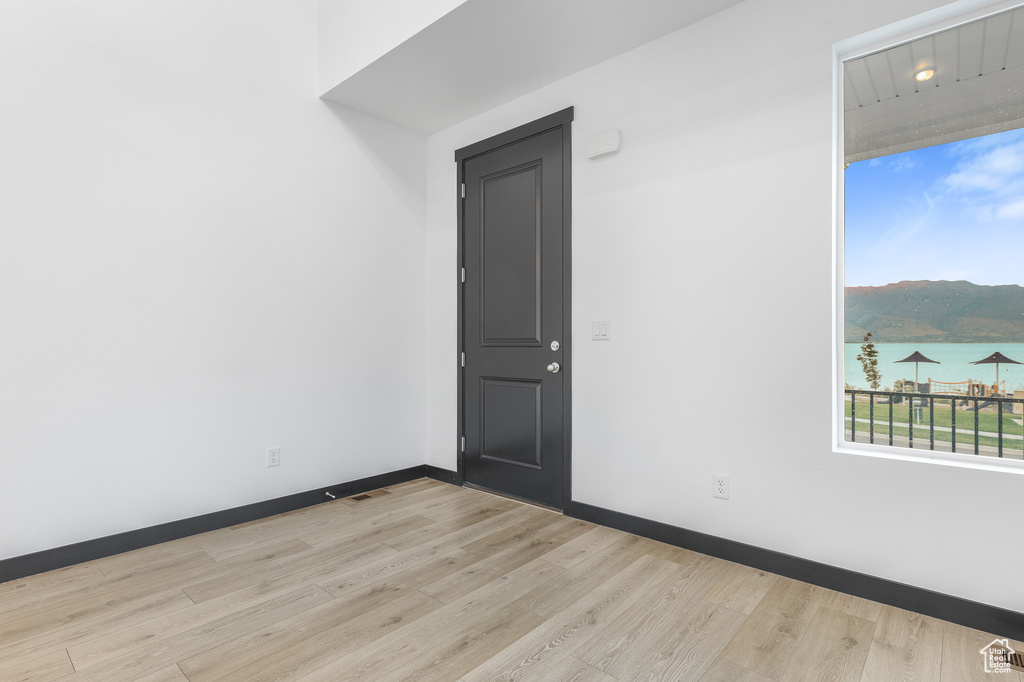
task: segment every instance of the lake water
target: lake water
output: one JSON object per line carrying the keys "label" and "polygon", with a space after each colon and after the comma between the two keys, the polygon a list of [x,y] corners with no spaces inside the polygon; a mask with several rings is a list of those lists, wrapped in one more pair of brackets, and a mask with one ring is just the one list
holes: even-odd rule
{"label": "lake water", "polygon": [[[942,364],[919,363],[919,379],[923,383],[931,379],[947,382],[957,382],[973,379],[989,385],[995,382],[996,365],[973,365],[969,363],[987,357],[997,351],[1011,359],[1024,363],[1024,344],[996,343],[934,343],[930,344],[876,343],[878,368],[882,377],[881,388],[892,387],[894,381],[900,379],[914,380],[915,363],[894,363],[917,351]],[[846,343],[845,348],[845,382],[856,388],[865,389],[869,388],[860,363],[855,357],[861,352],[861,343]],[[999,364],[999,381],[1005,383],[1007,391],[1024,390],[1024,365]]]}

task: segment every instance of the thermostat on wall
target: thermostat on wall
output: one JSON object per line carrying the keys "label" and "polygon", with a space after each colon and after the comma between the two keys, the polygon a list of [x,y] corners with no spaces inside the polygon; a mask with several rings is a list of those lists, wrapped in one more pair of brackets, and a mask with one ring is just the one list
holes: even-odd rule
{"label": "thermostat on wall", "polygon": [[616,153],[620,150],[621,138],[620,132],[616,129],[612,129],[589,137],[586,142],[586,157],[592,159]]}

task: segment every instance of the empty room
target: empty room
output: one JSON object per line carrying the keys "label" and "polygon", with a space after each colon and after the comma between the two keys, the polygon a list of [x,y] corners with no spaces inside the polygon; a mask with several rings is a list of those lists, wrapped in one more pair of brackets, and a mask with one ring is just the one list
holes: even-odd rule
{"label": "empty room", "polygon": [[1024,496],[1024,32],[1021,0],[179,0],[13,0],[0,4],[0,187],[0,679],[53,681],[360,680],[857,680],[1024,680],[1024,592],[1013,582],[1024,560],[1016,529]]}

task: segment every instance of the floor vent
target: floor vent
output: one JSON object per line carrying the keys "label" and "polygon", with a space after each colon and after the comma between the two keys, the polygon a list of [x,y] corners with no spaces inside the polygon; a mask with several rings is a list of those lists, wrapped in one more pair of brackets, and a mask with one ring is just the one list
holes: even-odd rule
{"label": "floor vent", "polygon": [[347,498],[349,501],[358,502],[390,494],[389,490],[379,489],[366,493],[360,494]]}

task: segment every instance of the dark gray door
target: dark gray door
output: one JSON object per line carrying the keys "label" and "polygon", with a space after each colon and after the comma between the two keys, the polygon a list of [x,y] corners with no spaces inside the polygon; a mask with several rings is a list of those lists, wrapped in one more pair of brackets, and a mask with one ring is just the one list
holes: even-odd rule
{"label": "dark gray door", "polygon": [[568,123],[536,132],[517,130],[528,135],[509,143],[507,137],[496,140],[498,145],[463,159],[460,171],[465,190],[462,207],[465,278],[463,285],[463,421],[465,440],[462,471],[466,483],[562,509],[568,482],[568,402],[569,392],[568,283]]}

